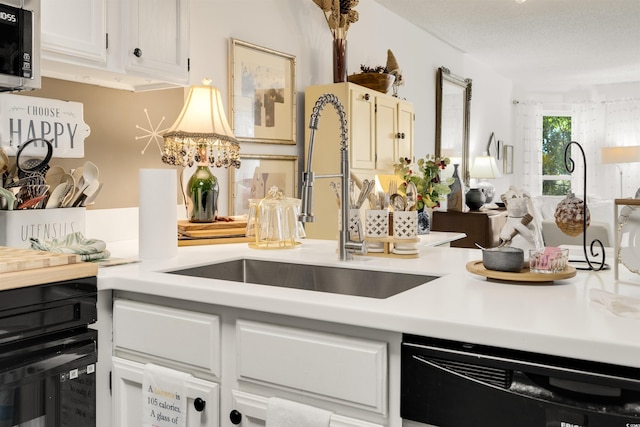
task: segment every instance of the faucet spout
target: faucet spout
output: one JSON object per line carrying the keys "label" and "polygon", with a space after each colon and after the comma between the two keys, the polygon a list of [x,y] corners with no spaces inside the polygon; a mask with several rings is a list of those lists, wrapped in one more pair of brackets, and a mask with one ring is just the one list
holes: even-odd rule
{"label": "faucet spout", "polygon": [[318,178],[323,178],[339,176],[341,180],[341,192],[340,196],[341,219],[339,241],[339,260],[351,260],[353,253],[367,254],[367,243],[363,239],[359,242],[351,241],[348,231],[349,207],[350,169],[349,162],[348,139],[346,113],[342,104],[335,94],[323,94],[319,98],[313,108],[309,124],[310,131],[308,155],[305,170],[303,174],[303,182],[301,192],[301,212],[298,219],[302,222],[315,222],[313,211],[313,185],[316,177],[312,170],[313,150],[315,135],[319,125],[320,114],[327,104],[331,104],[335,109],[339,117],[340,127],[340,159],[341,169],[340,174],[332,175],[319,175]]}

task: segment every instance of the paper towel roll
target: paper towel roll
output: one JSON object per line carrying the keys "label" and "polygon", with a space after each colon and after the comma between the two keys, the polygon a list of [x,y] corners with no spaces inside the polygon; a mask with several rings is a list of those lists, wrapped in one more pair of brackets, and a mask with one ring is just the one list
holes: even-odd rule
{"label": "paper towel roll", "polygon": [[171,169],[141,169],[139,177],[139,257],[148,259],[159,258],[170,258],[177,255],[177,186],[176,171]]}

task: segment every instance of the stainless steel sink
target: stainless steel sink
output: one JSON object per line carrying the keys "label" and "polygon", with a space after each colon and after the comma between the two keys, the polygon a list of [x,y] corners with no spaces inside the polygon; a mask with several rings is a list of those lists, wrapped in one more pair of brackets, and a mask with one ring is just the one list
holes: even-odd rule
{"label": "stainless steel sink", "polygon": [[167,272],[172,274],[256,284],[349,295],[384,299],[415,287],[430,281],[438,277],[424,275],[386,272],[334,267],[266,261],[249,259],[231,261]]}

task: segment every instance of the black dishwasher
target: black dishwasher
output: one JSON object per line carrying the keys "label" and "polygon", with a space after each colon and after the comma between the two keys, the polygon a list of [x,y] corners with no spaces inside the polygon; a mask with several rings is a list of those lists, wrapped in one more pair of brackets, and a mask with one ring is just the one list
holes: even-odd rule
{"label": "black dishwasher", "polygon": [[97,281],[96,276],[59,282],[4,290],[0,292],[0,427],[26,426],[31,427],[86,427],[95,426],[95,389],[95,365],[97,361],[97,332],[87,326],[97,320]]}
{"label": "black dishwasher", "polygon": [[466,343],[404,334],[401,353],[401,416],[405,419],[442,427],[515,427],[640,427],[640,369]]}

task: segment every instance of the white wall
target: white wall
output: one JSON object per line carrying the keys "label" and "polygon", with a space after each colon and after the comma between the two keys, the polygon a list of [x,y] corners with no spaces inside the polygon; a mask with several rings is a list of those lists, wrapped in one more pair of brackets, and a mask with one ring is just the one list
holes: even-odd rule
{"label": "white wall", "polygon": [[[229,83],[228,64],[229,39],[233,38],[294,55],[297,62],[297,146],[242,143],[241,154],[297,154],[302,160],[304,128],[309,123],[304,111],[304,89],[311,85],[332,83],[332,42],[331,35],[321,11],[312,0],[191,0],[191,76],[193,84],[198,84],[203,77],[210,77],[227,100]],[[391,49],[401,66],[406,84],[399,89],[399,96],[413,102],[416,114],[415,129],[415,154],[419,156],[434,152],[435,118],[435,89],[437,68],[443,65],[459,76],[473,79],[471,130],[472,156],[480,154],[492,131],[508,144],[511,133],[511,82],[394,14],[371,0],[360,0],[356,8],[361,18],[349,28],[347,53],[349,74],[358,72],[361,64],[372,66],[386,64],[387,49]],[[228,188],[227,172],[217,171],[222,190]],[[508,188],[509,175],[495,183],[498,191]],[[223,214],[227,209],[226,190],[220,198],[220,210]]]}

